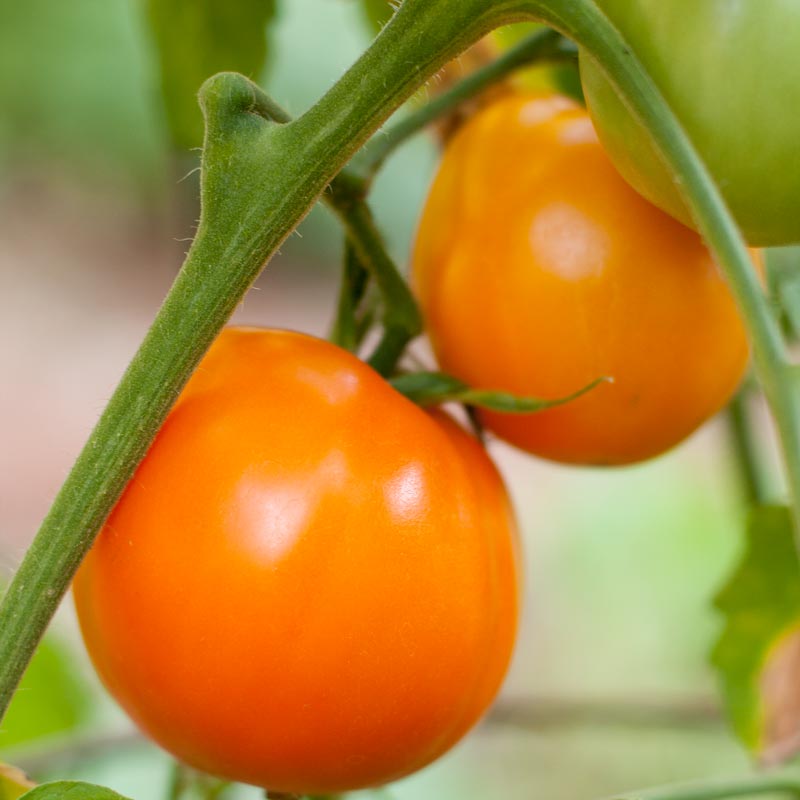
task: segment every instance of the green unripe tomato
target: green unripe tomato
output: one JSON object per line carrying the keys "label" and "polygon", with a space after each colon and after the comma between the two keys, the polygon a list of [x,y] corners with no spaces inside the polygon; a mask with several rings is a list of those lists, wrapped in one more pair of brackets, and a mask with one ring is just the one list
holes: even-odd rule
{"label": "green unripe tomato", "polygon": [[[712,173],[749,243],[758,246],[787,244],[800,241],[800,0],[595,0],[617,26],[672,107]],[[627,109],[597,63],[583,51],[581,55],[581,73],[586,98],[600,138],[623,176],[644,196],[687,225],[693,222],[675,181],[654,148],[646,131]]]}

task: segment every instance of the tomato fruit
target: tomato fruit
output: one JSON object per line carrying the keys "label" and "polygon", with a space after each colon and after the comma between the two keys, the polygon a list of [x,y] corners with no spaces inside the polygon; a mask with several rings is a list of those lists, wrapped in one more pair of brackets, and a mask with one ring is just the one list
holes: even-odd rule
{"label": "tomato fruit", "polygon": [[[792,0],[596,0],[621,32],[670,104],[711,171],[749,243],[760,246],[800,242],[800,116],[800,3]],[[647,133],[625,106],[598,65],[585,52],[581,54],[581,73],[588,105],[602,141],[623,176],[646,197],[688,225],[693,221],[674,180],[651,144]]]}
{"label": "tomato fruit", "polygon": [[76,576],[74,596],[86,645],[104,684],[145,732],[187,764],[226,778],[298,794],[335,792],[384,783],[421,768],[453,745],[487,709],[507,668],[516,632],[518,577],[514,522],[502,481],[482,447],[446,415],[420,410],[353,355],[321,340],[285,331],[233,327],[223,332],[191,379]]}
{"label": "tomato fruit", "polygon": [[725,404],[737,386],[747,365],[748,347],[744,327],[726,283],[698,235],[645,201],[619,176],[598,141],[587,113],[572,100],[558,96],[514,96],[493,104],[466,124],[449,143],[423,211],[413,255],[413,278],[434,350],[443,369],[475,387],[551,399],[567,396],[603,376],[613,379],[570,403],[535,414],[478,413],[488,429],[522,449],[553,460],[579,464],[625,464],[655,456],[677,444]]}

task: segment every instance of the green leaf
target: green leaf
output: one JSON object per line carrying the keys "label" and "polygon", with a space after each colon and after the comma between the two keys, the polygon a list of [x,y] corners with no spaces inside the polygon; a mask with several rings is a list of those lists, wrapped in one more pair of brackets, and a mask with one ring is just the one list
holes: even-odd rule
{"label": "green leaf", "polygon": [[21,796],[20,800],[129,800],[110,789],[82,782],[68,781],[60,781],[41,785]]}
{"label": "green leaf", "polygon": [[161,75],[161,83],[168,121],[174,144],[180,148],[187,149],[202,145],[203,122],[196,95],[199,88],[206,78],[220,71],[237,71],[255,80],[259,79],[267,58],[266,32],[268,24],[275,17],[276,4],[274,0],[147,0],[149,26],[156,46]]}
{"label": "green leaf", "polygon": [[800,749],[800,683],[796,680],[800,670],[800,567],[795,547],[790,510],[784,507],[767,506],[754,509],[749,520],[746,549],[742,561],[714,602],[725,618],[724,630],[712,654],[712,662],[719,674],[727,707],[734,729],[745,745],[764,762],[771,763],[782,761]]}
{"label": "green leaf", "polygon": [[6,748],[54,734],[67,732],[76,728],[84,721],[88,713],[88,695],[78,676],[78,672],[73,666],[71,654],[55,640],[48,637],[41,643],[24,676],[0,728],[0,748]]}
{"label": "green leaf", "polygon": [[29,789],[33,788],[35,784],[30,781],[25,774],[16,768],[2,763],[0,763],[0,800],[16,800],[24,795]]}
{"label": "green leaf", "polygon": [[174,761],[172,766],[170,782],[167,794],[170,800],[184,800],[202,798],[202,800],[220,800],[229,788],[233,786],[231,782],[223,780],[196,770],[178,761]]}
{"label": "green leaf", "polygon": [[361,0],[361,5],[363,13],[370,27],[375,34],[379,33],[382,28],[389,20],[394,12],[394,8],[389,0]]}
{"label": "green leaf", "polygon": [[417,404],[424,406],[436,405],[447,402],[456,402],[489,410],[510,413],[533,413],[564,404],[578,398],[607,380],[606,378],[599,378],[571,395],[553,400],[518,396],[506,392],[474,389],[452,376],[437,372],[422,372],[397,376],[389,381],[394,388]]}

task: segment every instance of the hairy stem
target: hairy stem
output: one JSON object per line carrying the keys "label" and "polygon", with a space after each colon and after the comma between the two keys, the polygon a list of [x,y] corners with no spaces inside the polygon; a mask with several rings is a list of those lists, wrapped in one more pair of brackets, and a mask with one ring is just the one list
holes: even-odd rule
{"label": "hairy stem", "polygon": [[[334,332],[335,340],[343,336],[345,348],[355,349],[359,342],[358,322],[355,315],[357,303],[366,288],[364,268],[375,280],[383,302],[383,337],[369,363],[382,375],[389,375],[409,342],[422,332],[422,319],[415,299],[397,266],[389,254],[365,198],[368,191],[366,181],[350,167],[345,167],[332,181],[322,198],[341,220],[347,235],[346,261]],[[272,119],[285,123],[291,121],[290,117],[259,89],[254,87],[259,110],[266,119]]]}

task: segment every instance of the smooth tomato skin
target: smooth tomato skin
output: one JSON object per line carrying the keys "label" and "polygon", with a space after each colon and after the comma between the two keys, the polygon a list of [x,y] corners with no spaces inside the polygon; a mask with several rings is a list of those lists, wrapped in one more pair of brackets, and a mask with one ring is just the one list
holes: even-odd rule
{"label": "smooth tomato skin", "polygon": [[413,279],[434,350],[443,369],[475,387],[552,399],[564,397],[602,376],[614,380],[565,405],[535,414],[479,413],[487,428],[523,450],[555,461],[591,465],[622,465],[656,456],[680,442],[726,403],[742,378],[749,356],[744,327],[723,277],[697,235],[642,199],[617,173],[600,145],[585,110],[561,96],[517,96],[499,101],[471,120],[450,142],[424,208],[413,255]]}
{"label": "smooth tomato skin", "polygon": [[74,597],[87,649],[108,689],[145,732],[187,764],[226,778],[298,794],[335,792],[385,783],[423,767],[453,745],[487,709],[508,667],[517,628],[518,568],[514,520],[501,479],[482,447],[447,416],[424,412],[397,393],[364,363],[331,344],[298,333],[233,327],[222,332],[186,388],[76,576]]}
{"label": "smooth tomato skin", "polygon": [[[800,39],[800,3],[792,0],[597,0],[598,5],[621,31],[681,121],[716,180],[749,243],[758,246],[791,244],[800,241],[800,142]],[[690,226],[693,221],[675,182],[652,145],[646,131],[630,113],[596,62],[581,52],[581,74],[586,98],[600,137],[622,175],[649,200]]]}

